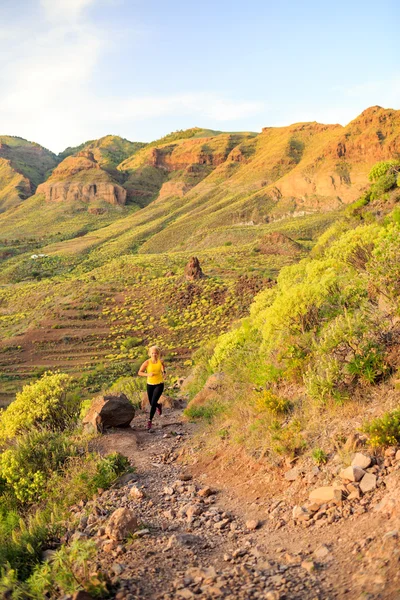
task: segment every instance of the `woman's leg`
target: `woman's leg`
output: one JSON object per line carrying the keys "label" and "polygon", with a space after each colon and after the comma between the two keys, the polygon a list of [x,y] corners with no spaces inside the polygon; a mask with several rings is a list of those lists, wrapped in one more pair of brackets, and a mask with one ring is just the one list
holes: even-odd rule
{"label": "woman's leg", "polygon": [[154,390],[156,386],[154,385],[147,384],[147,393],[150,406],[150,419],[151,421],[154,415],[155,409],[152,415],[152,406],[153,396]]}
{"label": "woman's leg", "polygon": [[160,398],[163,392],[164,388],[164,383],[160,383],[153,386],[149,386],[153,388],[152,393],[151,407],[150,414],[150,421],[152,420],[156,411],[158,401]]}

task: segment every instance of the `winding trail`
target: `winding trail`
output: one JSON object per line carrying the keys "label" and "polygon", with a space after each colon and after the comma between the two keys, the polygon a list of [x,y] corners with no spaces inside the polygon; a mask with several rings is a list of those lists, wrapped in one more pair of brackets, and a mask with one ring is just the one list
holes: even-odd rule
{"label": "winding trail", "polygon": [[[254,503],[245,503],[245,489],[240,498],[227,489],[215,487],[210,474],[185,470],[179,460],[183,447],[187,448],[196,425],[181,421],[181,410],[169,409],[163,417],[156,417],[152,434],[145,430],[147,415],[140,412],[134,421],[136,428],[129,430],[114,430],[98,439],[98,448],[103,453],[118,451],[128,457],[135,470],[131,479],[103,493],[91,504],[100,520],[92,520],[90,535],[97,536],[99,549],[98,566],[110,575],[117,589],[114,598],[118,600],[150,599],[155,600],[189,599],[210,600],[217,598],[228,600],[307,600],[400,598],[387,583],[366,577],[359,585],[354,574],[361,570],[362,558],[354,551],[356,540],[370,539],[371,517],[363,515],[354,523],[345,522],[322,530],[295,528],[273,529],[265,513],[255,511]],[[104,538],[103,524],[114,509],[125,506],[133,509],[143,529],[125,543],[111,543]],[[134,498],[132,488],[139,491]]]}

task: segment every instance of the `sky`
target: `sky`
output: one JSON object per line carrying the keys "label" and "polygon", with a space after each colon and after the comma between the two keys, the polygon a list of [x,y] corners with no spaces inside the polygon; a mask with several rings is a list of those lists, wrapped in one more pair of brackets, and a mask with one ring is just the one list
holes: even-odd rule
{"label": "sky", "polygon": [[226,131],[259,131],[266,126],[280,126],[302,121],[346,124],[369,106],[376,105],[400,110],[400,38],[398,31],[400,4],[397,0],[335,0],[200,0],[0,0],[0,135],[16,135],[41,144],[55,152],[109,134],[119,135],[133,141],[149,142],[175,130],[196,126]]}

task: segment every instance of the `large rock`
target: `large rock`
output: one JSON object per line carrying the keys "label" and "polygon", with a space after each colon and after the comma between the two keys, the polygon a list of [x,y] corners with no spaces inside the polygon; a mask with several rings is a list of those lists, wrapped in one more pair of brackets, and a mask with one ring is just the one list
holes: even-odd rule
{"label": "large rock", "polygon": [[116,427],[128,427],[135,415],[135,410],[124,393],[111,393],[110,394],[98,396],[92,402],[89,410],[83,421],[84,426],[87,431],[101,431],[105,428]]}
{"label": "large rock", "polygon": [[343,492],[340,488],[336,488],[332,486],[324,486],[316,489],[309,493],[309,498],[310,502],[319,504],[323,504],[331,502],[339,502],[342,500],[342,496]]}
{"label": "large rock", "polygon": [[351,465],[355,467],[359,467],[362,469],[366,469],[371,466],[372,460],[370,456],[357,452],[354,457],[352,461]]}
{"label": "large rock", "polygon": [[345,469],[341,471],[339,475],[341,479],[353,482],[357,482],[361,480],[365,474],[365,471],[361,468],[357,466],[350,466]]}
{"label": "large rock", "polygon": [[201,268],[200,263],[197,257],[192,257],[187,264],[184,271],[186,279],[190,281],[196,280],[200,279],[204,277],[204,275]]}
{"label": "large rock", "polygon": [[124,540],[130,534],[135,532],[138,528],[138,522],[134,513],[129,509],[124,507],[116,509],[112,514],[105,529],[105,534],[109,537],[115,540]]}

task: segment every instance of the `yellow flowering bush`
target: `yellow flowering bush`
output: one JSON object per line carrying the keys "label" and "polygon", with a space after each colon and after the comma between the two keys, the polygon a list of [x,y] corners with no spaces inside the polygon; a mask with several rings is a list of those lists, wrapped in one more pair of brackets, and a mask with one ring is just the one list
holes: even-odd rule
{"label": "yellow flowering bush", "polygon": [[61,373],[49,373],[44,374],[40,380],[24,387],[21,392],[16,395],[16,399],[0,414],[0,443],[11,439],[19,433],[41,425],[59,429],[64,429],[79,414],[79,401],[70,394],[72,387],[72,380],[68,375]]}

